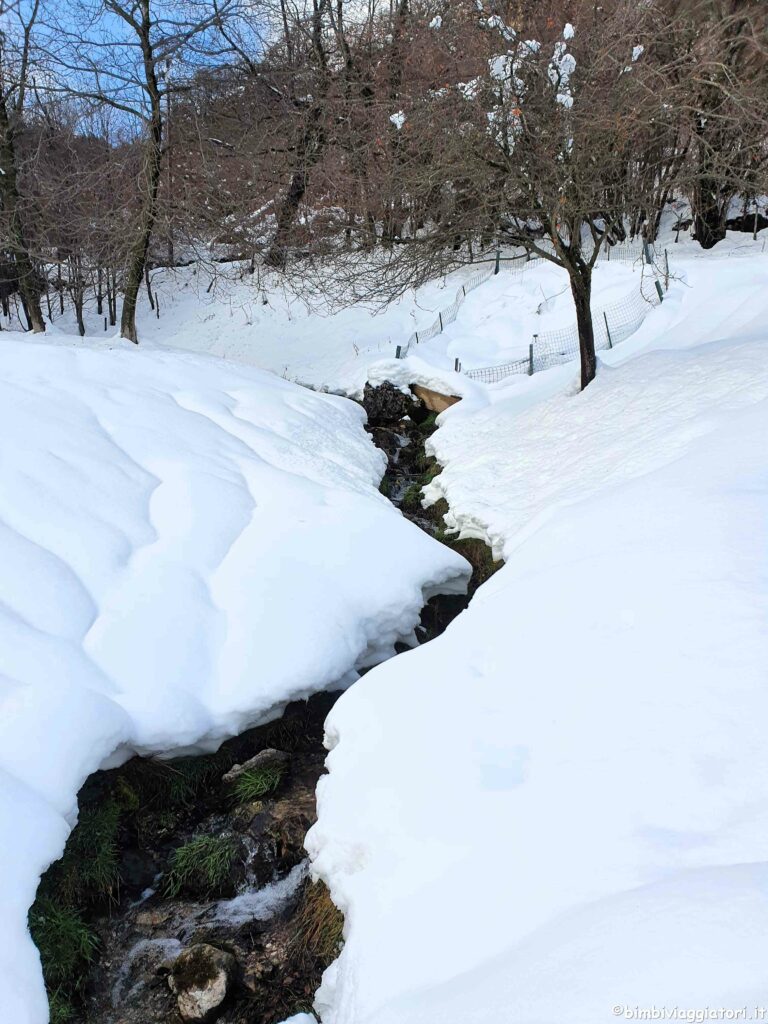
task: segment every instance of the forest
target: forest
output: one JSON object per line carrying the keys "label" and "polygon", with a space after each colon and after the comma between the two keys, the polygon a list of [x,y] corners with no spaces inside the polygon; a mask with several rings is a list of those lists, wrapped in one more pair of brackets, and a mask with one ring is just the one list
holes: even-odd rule
{"label": "forest", "polygon": [[70,303],[84,335],[83,306],[92,301],[114,326],[121,296],[121,335],[137,343],[136,302],[152,268],[200,261],[247,261],[252,271],[275,268],[339,301],[386,301],[501,244],[520,246],[567,269],[578,317],[585,384],[595,375],[590,316],[591,273],[601,241],[655,237],[665,206],[675,194],[689,198],[694,235],[706,250],[724,238],[728,225],[756,231],[765,223],[756,199],[766,190],[766,12],[762,4],[722,0],[653,0],[643,3],[538,0],[485,4],[478,0],[380,2],[227,0],[104,0],[2,0],[0,47],[0,233],[3,249],[0,286],[5,313],[18,296],[26,328],[38,332]]}

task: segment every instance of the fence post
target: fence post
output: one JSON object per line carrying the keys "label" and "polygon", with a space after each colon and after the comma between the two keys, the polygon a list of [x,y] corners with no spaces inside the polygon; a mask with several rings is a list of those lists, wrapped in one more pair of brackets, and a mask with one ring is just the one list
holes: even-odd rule
{"label": "fence post", "polygon": [[438,314],[440,329],[441,334],[443,331],[443,326],[442,315],[440,311]]}
{"label": "fence post", "polygon": [[606,311],[604,311],[604,318],[609,348],[613,348],[611,335]]}
{"label": "fence post", "polygon": [[650,247],[648,241],[644,239],[643,244],[643,250],[646,261],[648,265],[652,264],[652,259],[650,253]]}
{"label": "fence post", "polygon": [[654,282],[656,289],[660,302],[663,302],[664,296],[660,281],[657,278]]}
{"label": "fence post", "polygon": [[534,344],[538,339],[538,335],[534,333],[533,338],[533,342],[529,346],[529,367],[528,374],[533,376],[534,370]]}
{"label": "fence post", "polygon": [[459,358],[455,358],[455,363],[454,368],[455,372],[460,372],[461,365],[460,362]]}
{"label": "fence post", "polygon": [[500,270],[500,249],[497,245],[496,256],[494,274],[497,275]]}
{"label": "fence post", "polygon": [[104,329],[106,332],[108,328],[107,325],[107,317],[104,317]]}
{"label": "fence post", "polygon": [[665,247],[664,254],[665,252],[665,291],[668,291],[669,283],[669,268],[668,251]]}
{"label": "fence post", "polygon": [[462,285],[462,292],[464,297],[466,297],[466,290],[464,285]]}
{"label": "fence post", "polygon": [[401,356],[401,346],[399,345],[397,346],[396,347],[396,359],[400,360]]}
{"label": "fence post", "polygon": [[418,331],[415,331],[415,338],[416,344],[419,344],[419,340]]}

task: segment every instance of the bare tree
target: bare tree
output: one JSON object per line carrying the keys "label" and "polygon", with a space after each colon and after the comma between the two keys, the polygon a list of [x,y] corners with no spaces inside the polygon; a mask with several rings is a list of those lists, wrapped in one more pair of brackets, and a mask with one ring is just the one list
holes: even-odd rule
{"label": "bare tree", "polygon": [[[637,153],[648,137],[648,126],[663,109],[665,98],[656,76],[653,95],[642,62],[647,15],[618,0],[598,7],[586,0],[568,5],[574,24],[562,23],[559,3],[538,3],[521,12],[519,4],[495,4],[495,15],[479,14],[474,4],[455,4],[441,23],[442,51],[432,62],[432,75],[408,80],[408,96],[398,93],[397,129],[403,133],[398,145],[396,179],[408,211],[408,222],[400,229],[401,243],[366,280],[351,271],[352,295],[385,299],[467,259],[462,245],[474,239],[481,247],[496,239],[520,247],[565,269],[575,305],[580,347],[582,388],[595,377],[596,360],[591,310],[592,274],[602,240],[624,233],[624,213],[653,201],[646,156],[645,174],[638,174]],[[658,118],[659,154],[666,154],[668,119]]]}
{"label": "bare tree", "polygon": [[727,217],[731,201],[737,193],[748,191],[754,186],[766,161],[765,110],[768,103],[768,76],[766,72],[766,42],[768,30],[768,12],[760,0],[692,0],[676,6],[669,26],[677,38],[678,61],[685,61],[687,74],[682,76],[674,97],[674,109],[688,135],[688,159],[684,173],[684,183],[691,197],[695,235],[703,248],[710,248],[725,237]]}
{"label": "bare tree", "polygon": [[32,330],[37,333],[46,331],[40,303],[41,291],[40,276],[35,267],[28,241],[28,232],[24,221],[22,198],[19,187],[18,138],[27,96],[31,66],[33,33],[40,10],[40,0],[34,0],[29,6],[18,0],[0,0],[0,200],[6,246],[10,253],[17,278],[19,292]]}
{"label": "bare tree", "polygon": [[224,51],[217,31],[236,9],[238,0],[227,0],[217,5],[200,0],[103,0],[103,4],[82,0],[78,28],[73,30],[71,13],[56,23],[49,43],[59,71],[59,89],[95,104],[110,106],[139,126],[143,155],[137,186],[139,202],[135,228],[127,255],[123,279],[124,298],[121,319],[121,335],[137,344],[136,310],[139,291],[143,281],[151,237],[157,219],[164,144],[165,110],[170,91],[178,86],[166,73],[169,62],[189,71],[199,64],[218,59]]}

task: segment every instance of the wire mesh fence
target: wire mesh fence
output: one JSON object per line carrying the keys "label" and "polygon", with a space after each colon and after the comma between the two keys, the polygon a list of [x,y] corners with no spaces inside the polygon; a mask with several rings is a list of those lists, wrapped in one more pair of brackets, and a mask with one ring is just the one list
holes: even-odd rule
{"label": "wire mesh fence", "polygon": [[[576,322],[566,327],[534,335],[529,345],[529,356],[493,366],[471,369],[463,371],[468,378],[485,383],[495,383],[513,374],[532,374],[576,359],[579,355],[579,337]],[[643,275],[637,288],[621,300],[592,311],[592,317],[596,352],[611,348],[627,338],[638,329],[651,309],[662,302],[661,289],[657,287],[658,277]]]}
{"label": "wire mesh fence", "polygon": [[[500,272],[521,276],[534,265],[541,264],[545,258],[531,253],[509,259],[501,258],[498,252],[494,264],[488,269],[480,269],[463,282],[457,291],[452,303],[440,311],[434,322],[428,327],[414,331],[406,342],[396,347],[396,358],[404,358],[414,345],[427,342],[443,332],[445,328],[456,320],[460,308],[467,294]],[[652,246],[640,240],[611,244],[606,241],[598,256],[598,260],[617,261],[633,264],[644,260],[649,263],[656,262]],[[539,246],[545,250],[548,244],[540,240]]]}
{"label": "wire mesh fence", "polygon": [[413,332],[405,344],[397,346],[396,358],[403,358],[413,346],[428,341],[440,334],[447,326],[455,321],[459,310],[467,294],[502,270],[506,273],[522,274],[527,266],[539,258],[529,259],[523,256],[505,260],[498,257],[490,268],[484,268],[477,271],[464,281],[457,290],[453,302],[438,313],[438,317],[429,327]]}
{"label": "wire mesh fence", "polygon": [[[665,249],[663,269],[657,262],[657,253],[651,244],[639,239],[611,244],[607,240],[598,253],[598,261],[612,261],[635,265],[640,264],[651,273],[641,275],[639,287],[624,299],[592,312],[596,352],[619,343],[637,330],[652,307],[661,303],[664,296],[659,281],[662,276],[668,287],[669,272],[668,257]],[[534,335],[529,347],[528,357],[490,366],[464,370],[466,377],[486,383],[494,383],[512,374],[531,374],[577,358],[579,354],[578,328],[575,322],[567,327]],[[501,271],[520,277],[533,266],[544,262],[546,257],[530,254],[504,261],[498,253],[491,268],[478,270],[459,287],[451,304],[439,312],[436,320],[427,328],[414,332],[405,344],[397,347],[396,358],[403,358],[413,346],[430,340],[444,331],[445,327],[454,322],[466,295]],[[461,369],[460,360],[456,359],[456,369]],[[538,243],[541,248],[546,248],[544,241]]]}

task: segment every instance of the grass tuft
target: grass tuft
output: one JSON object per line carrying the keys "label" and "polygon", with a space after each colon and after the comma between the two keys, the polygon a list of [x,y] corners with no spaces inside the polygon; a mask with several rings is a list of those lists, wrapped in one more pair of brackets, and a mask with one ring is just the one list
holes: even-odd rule
{"label": "grass tuft", "polygon": [[142,807],[147,809],[168,810],[188,807],[204,793],[213,791],[218,786],[221,775],[234,763],[223,752],[208,756],[183,758],[167,761],[152,759],[134,759],[127,772],[130,787],[134,790]]}
{"label": "grass tuft", "polygon": [[320,962],[324,970],[339,954],[343,941],[344,916],[332,901],[327,886],[321,881],[306,883],[295,921],[295,936],[293,941],[294,951],[303,957],[308,956]]}
{"label": "grass tuft", "polygon": [[237,803],[247,803],[258,800],[277,789],[285,773],[284,765],[274,764],[258,768],[246,770],[239,775],[234,784],[234,798]]}
{"label": "grass tuft", "polygon": [[432,434],[436,428],[436,421],[438,413],[432,412],[418,424],[418,430],[427,436]]}
{"label": "grass tuft", "polygon": [[45,982],[49,992],[53,993],[51,1001],[57,1000],[61,1005],[60,1013],[64,1013],[68,1000],[64,994],[73,988],[73,979],[83,978],[88,965],[94,960],[97,951],[98,939],[85,923],[76,909],[60,905],[47,898],[37,900],[30,911],[29,920],[30,932],[40,954]]}
{"label": "grass tuft", "polygon": [[409,486],[403,494],[399,504],[402,510],[406,512],[418,512],[422,510],[422,484],[418,481]]}
{"label": "grass tuft", "polygon": [[49,1018],[50,1024],[68,1024],[75,1019],[76,1012],[72,1003],[68,997],[62,992],[57,990],[49,995]]}
{"label": "grass tuft", "polygon": [[67,844],[65,854],[60,863],[60,894],[70,905],[95,902],[102,898],[115,899],[119,885],[118,835],[121,812],[120,806],[114,800],[108,800],[101,804],[81,809],[79,820]]}
{"label": "grass tuft", "polygon": [[232,840],[223,836],[202,836],[192,840],[175,850],[170,861],[170,868],[164,884],[164,895],[173,899],[183,892],[201,896],[214,896],[219,894],[228,882],[236,851]]}

